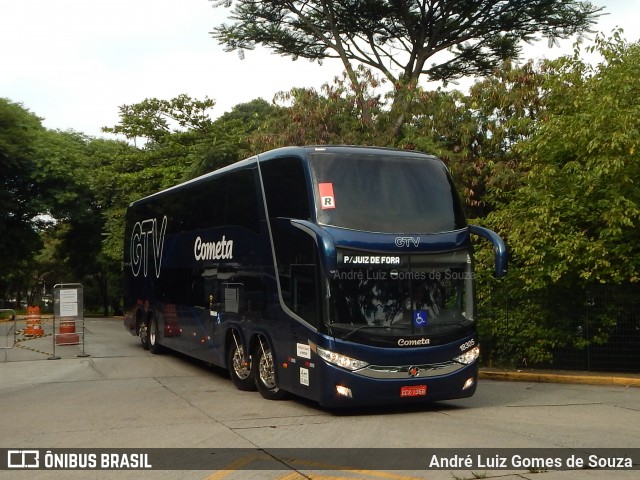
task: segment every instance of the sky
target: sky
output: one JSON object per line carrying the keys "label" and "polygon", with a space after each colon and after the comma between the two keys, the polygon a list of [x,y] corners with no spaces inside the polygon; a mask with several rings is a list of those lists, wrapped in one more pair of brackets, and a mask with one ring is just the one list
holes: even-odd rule
{"label": "sky", "polygon": [[[42,119],[45,127],[51,129],[72,130],[96,137],[115,138],[100,131],[102,127],[116,125],[119,119],[119,106],[137,103],[147,98],[171,99],[183,93],[197,99],[210,98],[217,102],[211,113],[215,118],[238,104],[260,98],[271,101],[276,93],[296,87],[319,87],[342,73],[342,65],[337,61],[325,61],[322,66],[303,59],[296,60],[272,54],[262,48],[247,52],[243,61],[236,52],[226,52],[208,33],[216,26],[225,22],[228,10],[222,7],[214,8],[211,0],[0,0],[0,96],[21,104]],[[597,6],[605,6],[607,14],[599,20],[596,30],[608,35],[616,27],[622,27],[627,41],[640,40],[640,3],[636,0],[591,0]],[[524,58],[553,58],[571,51],[572,41],[563,42],[560,47],[549,48],[546,41],[525,49]]]}

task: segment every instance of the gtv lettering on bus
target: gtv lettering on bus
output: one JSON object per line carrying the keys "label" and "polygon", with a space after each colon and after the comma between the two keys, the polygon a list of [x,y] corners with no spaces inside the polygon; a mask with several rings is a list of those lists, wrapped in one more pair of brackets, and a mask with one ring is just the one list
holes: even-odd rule
{"label": "gtv lettering on bus", "polygon": [[157,218],[146,219],[140,222],[135,223],[131,236],[131,267],[134,278],[138,276],[142,270],[143,277],[147,277],[148,272],[149,254],[150,250],[153,257],[156,277],[160,276],[161,265],[165,234],[167,226],[167,217],[164,215],[159,232]]}
{"label": "gtv lettering on bus", "polygon": [[233,259],[233,240],[226,240],[224,235],[221,240],[217,242],[203,242],[200,236],[198,236],[195,241],[194,246],[194,255],[196,260],[208,260],[229,259]]}

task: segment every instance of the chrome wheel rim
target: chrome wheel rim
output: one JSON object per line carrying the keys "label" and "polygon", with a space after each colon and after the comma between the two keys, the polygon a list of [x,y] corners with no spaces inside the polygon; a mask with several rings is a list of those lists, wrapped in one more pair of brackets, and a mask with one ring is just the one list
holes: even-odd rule
{"label": "chrome wheel rim", "polygon": [[244,351],[242,346],[238,346],[235,351],[233,355],[232,362],[234,374],[240,379],[244,380],[249,378],[251,371],[250,366],[250,362],[244,362]]}
{"label": "chrome wheel rim", "polygon": [[154,321],[152,321],[149,330],[149,341],[151,345],[155,345],[156,339],[156,325]]}
{"label": "chrome wheel rim", "polygon": [[269,389],[276,389],[275,377],[275,373],[273,363],[273,358],[272,354],[270,350],[266,350],[260,359],[259,370],[260,379],[265,386]]}
{"label": "chrome wheel rim", "polygon": [[141,342],[142,346],[143,345],[147,342],[148,338],[149,331],[148,327],[146,323],[142,323],[140,327],[139,334],[139,335]]}

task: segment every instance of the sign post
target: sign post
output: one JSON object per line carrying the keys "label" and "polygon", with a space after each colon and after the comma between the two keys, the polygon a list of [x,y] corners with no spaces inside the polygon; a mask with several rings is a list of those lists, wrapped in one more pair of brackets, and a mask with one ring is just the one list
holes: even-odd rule
{"label": "sign post", "polygon": [[[85,357],[90,355],[85,353],[85,328],[84,319],[83,288],[82,284],[76,283],[58,284],[54,286],[54,308],[53,325],[54,331],[53,354],[47,359],[61,359],[55,354],[56,345],[75,345],[82,344],[82,353],[77,357]],[[59,332],[56,334],[56,323],[58,323]]]}

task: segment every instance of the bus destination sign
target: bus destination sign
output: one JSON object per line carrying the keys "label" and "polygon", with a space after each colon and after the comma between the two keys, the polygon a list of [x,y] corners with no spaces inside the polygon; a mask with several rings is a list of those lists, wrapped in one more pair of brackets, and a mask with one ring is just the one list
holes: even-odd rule
{"label": "bus destination sign", "polygon": [[344,255],[342,258],[342,263],[346,265],[400,265],[402,259],[398,256],[372,255]]}

